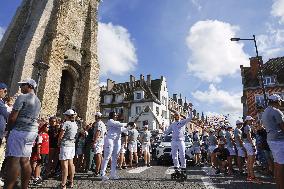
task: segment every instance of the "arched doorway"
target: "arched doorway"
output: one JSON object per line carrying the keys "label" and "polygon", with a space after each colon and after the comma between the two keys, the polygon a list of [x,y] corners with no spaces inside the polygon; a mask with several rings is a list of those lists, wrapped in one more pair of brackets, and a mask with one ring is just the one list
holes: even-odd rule
{"label": "arched doorway", "polygon": [[73,108],[75,107],[72,107],[73,96],[76,82],[74,77],[72,75],[68,70],[63,70],[62,73],[60,89],[58,102],[57,111],[57,115],[61,116],[67,109]]}

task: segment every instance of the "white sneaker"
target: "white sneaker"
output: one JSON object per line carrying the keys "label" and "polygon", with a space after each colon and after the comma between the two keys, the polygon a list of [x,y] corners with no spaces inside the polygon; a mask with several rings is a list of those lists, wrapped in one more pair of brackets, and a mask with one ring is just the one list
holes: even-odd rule
{"label": "white sneaker", "polygon": [[4,182],[0,180],[0,186],[3,187],[4,186]]}
{"label": "white sneaker", "polygon": [[102,181],[106,181],[110,179],[108,177],[104,175],[105,176],[101,176]]}
{"label": "white sneaker", "polygon": [[116,175],[113,176],[111,176],[110,179],[115,180],[121,179]]}

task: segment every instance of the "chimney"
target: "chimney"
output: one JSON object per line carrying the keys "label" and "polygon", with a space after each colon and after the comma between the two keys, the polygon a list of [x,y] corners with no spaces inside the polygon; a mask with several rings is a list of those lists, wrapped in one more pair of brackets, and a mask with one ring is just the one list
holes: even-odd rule
{"label": "chimney", "polygon": [[178,100],[178,104],[182,106],[183,102],[182,101],[181,95],[180,93],[180,98]]}
{"label": "chimney", "polygon": [[177,94],[173,94],[173,99],[176,103],[177,101]]}
{"label": "chimney", "polygon": [[151,74],[147,75],[147,84],[150,88],[151,86],[151,75],[149,75]]}
{"label": "chimney", "polygon": [[132,89],[134,86],[135,81],[135,77],[132,75],[130,75],[130,88]]}
{"label": "chimney", "polygon": [[263,62],[262,61],[262,57],[260,55],[257,59],[257,57],[251,57],[250,60],[250,73],[251,71],[252,78],[256,78],[258,76],[259,68],[259,63]]}
{"label": "chimney", "polygon": [[110,79],[107,79],[107,90],[108,92],[111,91],[114,86],[115,82]]}

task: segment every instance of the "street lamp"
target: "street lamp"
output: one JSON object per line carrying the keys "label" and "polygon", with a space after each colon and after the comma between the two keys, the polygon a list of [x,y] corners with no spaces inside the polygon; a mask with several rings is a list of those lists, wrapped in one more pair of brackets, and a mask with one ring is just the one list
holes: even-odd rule
{"label": "street lamp", "polygon": [[253,38],[233,38],[229,39],[232,41],[236,41],[245,40],[254,41],[255,48],[256,52],[256,57],[258,62],[259,72],[260,77],[261,81],[260,80],[261,85],[264,98],[265,107],[263,108],[267,107],[268,103],[267,102],[267,97],[265,91],[264,81],[263,77],[263,73],[261,61],[259,57],[257,45],[255,35],[253,35]]}
{"label": "street lamp", "polygon": [[41,71],[48,70],[50,66],[49,65],[45,63],[40,61],[41,62],[36,62],[32,64],[34,67],[38,69],[37,78],[37,85],[35,93],[36,94],[38,93],[39,83],[40,85],[41,78],[42,74],[41,76]]}

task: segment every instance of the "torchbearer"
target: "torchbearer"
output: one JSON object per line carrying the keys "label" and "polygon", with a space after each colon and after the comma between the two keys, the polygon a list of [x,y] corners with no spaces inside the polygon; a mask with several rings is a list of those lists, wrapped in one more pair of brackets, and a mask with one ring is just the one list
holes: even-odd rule
{"label": "torchbearer", "polygon": [[[175,120],[164,133],[164,134],[169,135],[172,131],[171,153],[174,165],[175,172],[172,176],[173,179],[180,179],[179,177],[180,175],[182,179],[186,179],[186,168],[185,149],[185,141],[184,143],[185,137],[185,128],[186,124],[190,122],[192,119],[192,113],[190,113],[189,117],[183,120],[180,120],[180,115],[177,111],[174,115]],[[179,171],[179,167],[180,167],[178,158],[180,159],[181,165],[181,174]]]}

